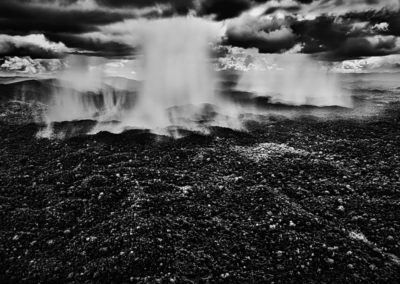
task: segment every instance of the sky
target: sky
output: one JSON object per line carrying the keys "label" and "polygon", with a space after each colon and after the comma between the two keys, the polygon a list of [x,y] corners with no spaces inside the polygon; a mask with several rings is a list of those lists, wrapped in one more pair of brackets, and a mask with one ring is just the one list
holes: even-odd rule
{"label": "sky", "polygon": [[31,68],[53,69],[63,66],[63,58],[71,54],[104,58],[112,64],[137,57],[140,52],[140,32],[150,21],[163,18],[166,22],[172,17],[195,17],[214,24],[220,28],[220,38],[217,45],[215,55],[234,65],[235,58],[232,54],[240,54],[249,50],[251,54],[284,54],[291,53],[308,54],[321,61],[332,62],[338,66],[374,66],[379,62],[400,67],[400,0],[0,0],[0,64],[3,69],[14,69],[28,64]]}

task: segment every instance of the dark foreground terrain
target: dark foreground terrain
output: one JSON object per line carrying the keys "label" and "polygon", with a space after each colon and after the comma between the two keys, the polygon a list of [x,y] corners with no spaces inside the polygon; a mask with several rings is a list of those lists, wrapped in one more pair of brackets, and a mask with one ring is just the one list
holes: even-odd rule
{"label": "dark foreground terrain", "polygon": [[38,124],[12,124],[5,120],[0,123],[0,283],[98,283],[360,283],[400,283],[400,105],[393,104],[386,112],[366,120],[339,119],[326,121],[308,117],[293,119],[275,119],[264,124],[252,123],[248,132],[238,132],[216,127],[209,136],[195,134],[176,140],[139,131],[131,131],[118,135],[104,133],[61,140],[36,139]]}

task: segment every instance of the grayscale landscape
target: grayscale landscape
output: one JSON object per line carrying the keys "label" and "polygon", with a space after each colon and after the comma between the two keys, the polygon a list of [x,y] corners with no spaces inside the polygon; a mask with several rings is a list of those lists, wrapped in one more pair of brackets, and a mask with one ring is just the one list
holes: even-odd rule
{"label": "grayscale landscape", "polygon": [[291,0],[187,0],[138,1],[120,0],[3,0],[0,7],[0,283],[400,283],[400,2],[396,0],[375,1]]}

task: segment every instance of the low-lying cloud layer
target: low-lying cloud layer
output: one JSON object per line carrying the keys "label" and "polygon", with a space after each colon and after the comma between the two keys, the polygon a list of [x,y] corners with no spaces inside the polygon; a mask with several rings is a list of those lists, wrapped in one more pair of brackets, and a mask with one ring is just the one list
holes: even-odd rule
{"label": "low-lying cloud layer", "polygon": [[0,63],[0,71],[6,72],[10,74],[19,75],[24,74],[29,75],[33,75],[37,74],[42,75],[48,73],[52,73],[57,72],[63,70],[66,66],[65,62],[60,59],[33,59],[30,57],[6,57],[2,63]]}

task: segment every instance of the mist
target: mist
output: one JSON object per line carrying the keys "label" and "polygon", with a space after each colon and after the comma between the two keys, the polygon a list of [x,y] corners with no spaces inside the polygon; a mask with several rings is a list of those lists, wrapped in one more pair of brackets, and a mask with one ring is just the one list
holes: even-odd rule
{"label": "mist", "polygon": [[[260,110],[253,105],[243,104],[238,100],[231,100],[221,85],[223,81],[220,71],[216,71],[211,54],[212,45],[220,42],[224,34],[223,24],[192,17],[175,18],[132,22],[132,42],[135,46],[137,54],[130,67],[123,65],[124,78],[111,76],[106,67],[119,65],[114,63],[110,65],[105,58],[70,56],[67,61],[68,68],[57,76],[61,88],[55,89],[44,118],[47,127],[37,135],[41,137],[54,137],[53,124],[57,122],[83,120],[92,120],[98,122],[88,134],[93,134],[103,131],[120,133],[128,129],[148,129],[157,134],[180,136],[172,129],[184,129],[207,133],[210,126],[218,126],[239,129],[243,129],[243,114],[260,114]],[[269,99],[271,103],[281,103],[289,105],[338,106],[351,107],[350,97],[339,85],[336,76],[323,70],[313,59],[305,55],[291,54],[281,55],[263,55],[250,64],[248,71],[241,72],[231,91],[237,91]],[[118,70],[112,70],[111,75],[118,74]]]}
{"label": "mist", "polygon": [[93,58],[84,60],[80,57],[72,56],[68,70],[57,76],[63,89],[55,93],[45,117],[47,128],[38,135],[42,137],[50,137],[54,134],[51,126],[54,122],[80,120],[95,120],[99,123],[91,130],[90,134],[105,131],[119,133],[127,129],[138,128],[149,129],[156,133],[171,134],[171,127],[207,132],[207,127],[214,125],[239,128],[238,113],[235,105],[217,94],[218,74],[213,68],[210,49],[212,43],[220,40],[223,34],[222,24],[196,18],[183,18],[178,18],[155,20],[136,23],[132,30],[140,33],[135,35],[135,43],[138,39],[141,44],[137,46],[136,69],[132,71],[137,79],[135,87],[115,78],[110,78],[101,66],[105,63]]}
{"label": "mist", "polygon": [[348,107],[352,107],[351,96],[340,86],[337,75],[323,69],[317,62],[307,55],[301,54],[272,54],[267,56],[267,63],[262,64],[258,63],[257,68],[242,73],[235,88],[236,90],[241,91],[251,92],[260,97],[269,97],[272,103],[282,103],[292,105],[336,106]]}
{"label": "mist", "polygon": [[218,75],[211,64],[210,51],[210,44],[219,40],[223,33],[223,27],[218,24],[195,18],[175,18],[149,22],[143,30],[141,59],[143,83],[137,103],[130,113],[122,121],[129,126],[142,127],[152,129],[162,128],[172,126],[179,126],[192,129],[196,127],[196,121],[198,117],[204,111],[204,103],[225,108],[226,103],[216,94]]}

